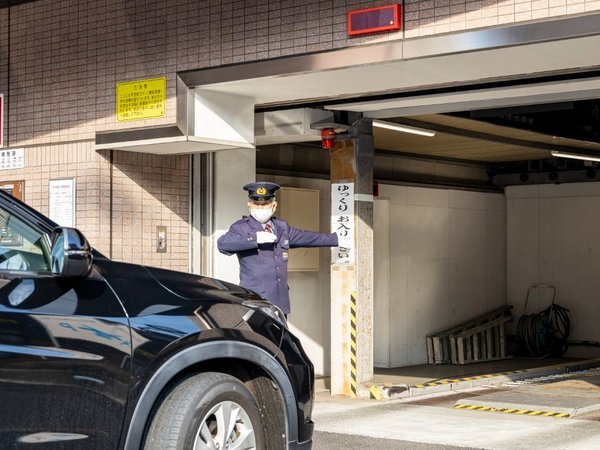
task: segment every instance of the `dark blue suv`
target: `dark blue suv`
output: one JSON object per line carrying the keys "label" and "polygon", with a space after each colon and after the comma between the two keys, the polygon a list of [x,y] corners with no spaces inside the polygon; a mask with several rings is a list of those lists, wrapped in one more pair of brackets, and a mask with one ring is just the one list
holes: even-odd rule
{"label": "dark blue suv", "polygon": [[105,449],[283,449],[310,448],[312,436],[313,367],[297,339],[288,331],[284,314],[256,294],[235,285],[210,278],[137,265],[111,261],[90,247],[84,236],[77,229],[60,227],[44,216],[0,190],[0,449],[16,448]]}

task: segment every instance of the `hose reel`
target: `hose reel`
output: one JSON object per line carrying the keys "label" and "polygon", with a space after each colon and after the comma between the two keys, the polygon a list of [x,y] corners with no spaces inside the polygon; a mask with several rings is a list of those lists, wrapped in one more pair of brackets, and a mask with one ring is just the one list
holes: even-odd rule
{"label": "hose reel", "polygon": [[[569,316],[569,310],[559,305],[555,304],[556,288],[550,285],[533,285],[528,289],[523,311],[523,315],[518,320],[516,329],[517,339],[524,353],[530,356],[541,357],[553,356],[557,357],[562,355],[568,349],[568,338],[571,330],[571,326]],[[530,293],[536,289],[552,289],[552,301],[549,307],[539,313],[526,315]]]}

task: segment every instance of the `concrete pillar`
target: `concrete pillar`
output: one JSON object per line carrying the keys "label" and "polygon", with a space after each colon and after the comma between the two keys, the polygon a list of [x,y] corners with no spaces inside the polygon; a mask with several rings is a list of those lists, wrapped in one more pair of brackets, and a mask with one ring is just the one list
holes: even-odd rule
{"label": "concrete pillar", "polygon": [[[331,277],[331,394],[356,397],[360,384],[371,381],[373,377],[373,200],[372,194],[374,149],[371,120],[361,119],[352,128],[352,137],[337,140],[335,146],[331,151],[330,166],[332,193],[332,231],[350,232],[348,236],[341,238],[340,247],[333,250]],[[349,205],[344,194],[350,191],[352,195]],[[351,215],[345,214],[351,210]]]}
{"label": "concrete pillar", "polygon": [[[203,169],[199,159],[195,158],[193,166],[194,176],[192,215],[192,248],[195,253],[191,259],[191,268],[195,272],[237,283],[239,279],[239,267],[236,257],[228,257],[219,253],[216,244],[218,238],[225,233],[231,224],[247,212],[247,194],[241,189],[244,184],[255,181],[256,171],[256,156],[254,132],[254,98],[224,93],[196,87],[193,92],[193,107],[191,112],[186,111],[187,100],[191,97],[188,91],[182,98],[186,99],[179,105],[184,111],[177,116],[184,124],[189,122],[190,141],[202,143],[202,151],[213,151],[212,157],[203,161],[210,166]],[[205,188],[205,192],[198,191]]]}

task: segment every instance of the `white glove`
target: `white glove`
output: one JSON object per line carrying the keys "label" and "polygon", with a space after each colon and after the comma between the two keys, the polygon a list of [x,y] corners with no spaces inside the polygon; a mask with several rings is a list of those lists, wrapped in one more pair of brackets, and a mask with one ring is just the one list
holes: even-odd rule
{"label": "white glove", "polygon": [[259,244],[266,243],[272,243],[276,241],[276,235],[273,233],[265,231],[260,231],[256,232],[257,243]]}

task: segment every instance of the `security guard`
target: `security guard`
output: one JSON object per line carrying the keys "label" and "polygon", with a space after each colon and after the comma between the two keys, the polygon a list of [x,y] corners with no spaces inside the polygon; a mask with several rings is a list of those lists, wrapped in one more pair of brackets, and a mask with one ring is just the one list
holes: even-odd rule
{"label": "security guard", "polygon": [[218,239],[217,245],[220,252],[227,255],[237,254],[240,266],[240,285],[256,292],[277,306],[287,315],[290,311],[289,288],[287,282],[287,268],[290,248],[301,247],[334,247],[338,245],[338,238],[336,233],[323,234],[294,228],[284,221],[273,216],[277,206],[274,194],[281,186],[270,182],[256,182],[247,184],[242,188],[248,192],[248,206],[250,214],[232,224],[229,230]]}

